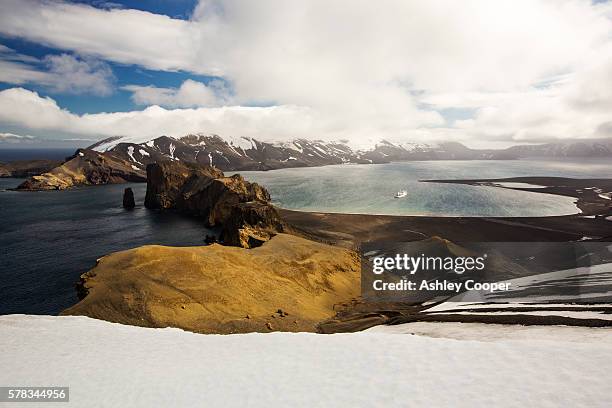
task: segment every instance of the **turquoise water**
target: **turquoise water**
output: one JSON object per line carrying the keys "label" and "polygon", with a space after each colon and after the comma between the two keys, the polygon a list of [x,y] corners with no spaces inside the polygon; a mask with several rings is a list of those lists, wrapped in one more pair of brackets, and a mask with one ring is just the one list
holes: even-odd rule
{"label": "turquoise water", "polygon": [[[438,161],[402,162],[378,165],[343,165],[312,168],[286,169],[263,172],[240,172],[247,180],[259,182],[270,190],[274,203],[284,208],[311,211],[404,215],[483,216],[539,216],[573,214],[579,212],[572,198],[532,192],[515,191],[501,188],[419,182],[424,179],[450,179],[499,178],[523,176],[549,176],[587,178],[603,178],[612,177],[612,160],[554,161],[527,160],[506,161]],[[396,192],[404,189],[408,191],[408,197],[398,199],[393,197]]]}

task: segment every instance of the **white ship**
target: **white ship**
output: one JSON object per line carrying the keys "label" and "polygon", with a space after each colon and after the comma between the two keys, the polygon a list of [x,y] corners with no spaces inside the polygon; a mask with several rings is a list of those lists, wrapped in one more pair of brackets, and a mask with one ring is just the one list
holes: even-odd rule
{"label": "white ship", "polygon": [[400,190],[402,191],[398,191],[395,195],[394,198],[402,198],[407,196],[407,190]]}

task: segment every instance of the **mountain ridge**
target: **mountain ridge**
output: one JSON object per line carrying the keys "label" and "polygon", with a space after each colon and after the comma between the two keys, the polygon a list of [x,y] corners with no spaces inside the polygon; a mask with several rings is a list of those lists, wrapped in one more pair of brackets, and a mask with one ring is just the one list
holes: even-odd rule
{"label": "mountain ridge", "polygon": [[518,145],[503,149],[472,149],[458,142],[444,142],[428,144],[420,143],[395,143],[384,139],[370,143],[370,147],[358,149],[351,147],[348,141],[325,141],[317,139],[312,140],[300,138],[283,142],[269,142],[247,137],[224,137],[214,134],[196,133],[177,138],[162,136],[153,139],[112,137],[96,143],[88,148],[101,152],[116,155],[144,170],[147,164],[161,160],[177,160],[214,166],[224,171],[270,170],[284,168],[308,167],[338,164],[378,164],[396,161],[425,160],[503,160],[533,157],[612,157],[612,140],[599,139],[531,145]]}
{"label": "mountain ridge", "polygon": [[106,154],[115,155],[132,162],[137,167],[144,169],[147,164],[161,160],[177,160],[214,166],[224,171],[270,170],[283,168],[310,167],[337,164],[378,164],[404,160],[463,160],[486,159],[507,159],[514,158],[503,151],[470,149],[459,143],[450,142],[437,144],[396,144],[383,139],[368,149],[355,150],[349,146],[347,142],[337,141],[310,140],[301,138],[285,142],[267,142],[248,137],[224,138],[215,134],[187,134],[179,138],[162,136],[148,140],[133,138],[108,138],[94,144],[88,148]]}
{"label": "mountain ridge", "polygon": [[[102,184],[132,180],[144,180],[147,165],[167,161],[174,161],[215,167],[222,171],[260,171],[289,168],[313,167],[344,164],[380,164],[398,161],[455,160],[506,160],[528,158],[565,158],[612,157],[612,140],[599,139],[532,145],[519,145],[503,149],[473,149],[457,142],[445,142],[428,144],[418,143],[394,143],[383,139],[358,148],[351,147],[349,141],[328,141],[301,138],[283,142],[267,142],[248,137],[224,137],[214,134],[196,133],[177,138],[162,135],[155,138],[133,137],[111,137],[97,142],[85,149],[81,149],[61,165],[39,176],[33,176],[18,188],[26,190],[68,188],[76,184]],[[57,175],[70,180],[58,180]]]}

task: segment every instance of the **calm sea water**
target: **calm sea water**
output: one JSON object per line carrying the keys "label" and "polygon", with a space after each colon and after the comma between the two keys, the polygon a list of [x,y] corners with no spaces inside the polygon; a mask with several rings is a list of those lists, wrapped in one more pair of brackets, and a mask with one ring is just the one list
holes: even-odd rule
{"label": "calm sea water", "polygon": [[[112,252],[149,244],[160,244],[180,246],[201,245],[207,232],[201,221],[174,214],[161,214],[142,207],[146,188],[145,184],[132,184],[138,206],[133,212],[121,208],[123,185],[87,187],[61,192],[16,192],[4,190],[16,186],[23,180],[13,179],[0,179],[0,208],[3,212],[0,227],[0,314],[19,313],[56,314],[77,301],[74,286],[80,275],[93,267],[97,258]],[[612,177],[612,165],[609,161],[553,162],[523,161],[480,161],[454,162],[416,162],[375,165],[336,166],[243,173],[247,179],[257,181],[269,188],[276,203],[284,207],[303,210],[398,214],[514,216],[564,214],[577,212],[571,198],[493,188],[442,184],[418,183],[420,179],[504,177],[531,175],[582,177]],[[407,188],[408,196],[402,199],[393,199],[394,192]]]}
{"label": "calm sea water", "polygon": [[[601,178],[612,177],[612,160],[557,161],[514,160],[510,161],[438,161],[406,162],[377,165],[345,165],[300,169],[285,169],[266,172],[241,172],[246,179],[257,182],[268,188],[275,203],[284,208],[313,211],[406,215],[489,216],[540,216],[578,213],[573,198],[488,187],[418,182],[425,179],[453,179],[500,178],[522,176],[552,176],[586,178]],[[399,199],[393,197],[396,192],[404,189],[408,191],[407,197]]]}
{"label": "calm sea water", "polygon": [[[179,246],[202,245],[207,231],[199,220],[174,214],[163,214],[145,209],[142,205],[146,189],[146,184],[131,184],[138,207],[132,211],[126,211],[121,207],[123,190],[127,185],[115,185],[88,187],[59,192],[22,192],[0,191],[0,207],[2,214],[0,229],[0,314],[20,313],[43,314],[56,314],[77,302],[74,285],[80,275],[93,267],[97,259],[109,253],[148,244],[159,244]],[[17,186],[23,180],[15,179],[0,179],[0,190]]]}

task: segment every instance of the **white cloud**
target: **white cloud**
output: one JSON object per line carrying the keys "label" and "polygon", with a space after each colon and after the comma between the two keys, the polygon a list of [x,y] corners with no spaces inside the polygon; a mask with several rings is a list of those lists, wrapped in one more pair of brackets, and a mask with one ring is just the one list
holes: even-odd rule
{"label": "white cloud", "polygon": [[34,136],[26,135],[19,135],[11,133],[6,133],[0,132],[0,144],[6,143],[15,144],[26,143],[30,142],[30,143],[36,139]]}
{"label": "white cloud", "polygon": [[141,65],[152,69],[169,70],[185,69],[185,61],[192,60],[195,65],[196,59],[193,46],[199,34],[196,27],[184,21],[142,11],[119,9],[100,9],[82,4],[72,4],[59,1],[17,0],[3,0],[0,4],[0,30],[3,34],[26,39],[59,48],[76,51],[80,54],[96,55],[105,59],[124,63]]}
{"label": "white cloud", "polygon": [[81,93],[88,93],[101,96],[106,96],[111,94],[113,90],[115,78],[109,65],[99,60],[88,58],[80,59],[68,54],[63,54],[59,55],[47,55],[44,60],[48,68],[47,74],[50,78],[49,85],[53,90],[59,92],[80,94]]}
{"label": "white cloud", "polygon": [[163,88],[152,86],[127,85],[120,88],[132,92],[132,100],[139,105],[159,105],[167,107],[202,107],[222,105],[226,104],[229,100],[230,96],[229,91],[223,82],[219,80],[212,81],[207,85],[200,82],[188,79],[183,82],[179,88]]}
{"label": "white cloud", "polygon": [[[90,114],[77,115],[59,107],[51,97],[41,97],[38,93],[22,88],[11,88],[0,92],[0,122],[20,129],[47,130],[57,133],[92,137],[92,140],[115,135],[156,137],[163,134],[174,136],[182,136],[187,133],[204,131],[224,135],[257,137],[261,140],[274,141],[301,137],[306,138],[320,137],[336,140],[351,138],[384,138],[386,134],[375,126],[364,122],[357,126],[347,127],[338,125],[337,118],[303,106],[287,105],[263,107],[228,106],[209,108],[167,109],[154,105],[140,111]],[[431,120],[435,121],[439,119],[437,115],[433,114]]]}
{"label": "white cloud", "polygon": [[292,137],[304,137],[312,131],[322,131],[328,125],[308,108],[292,106],[252,107],[233,106],[227,107],[168,110],[158,106],[151,106],[141,111],[77,115],[59,107],[52,98],[40,96],[36,93],[19,87],[0,91],[0,121],[16,127],[37,130],[41,129],[70,134],[87,135],[94,139],[115,135],[155,137],[164,134],[175,136],[181,136],[188,132],[208,131],[228,135],[263,136],[263,140],[275,140]]}
{"label": "white cloud", "polygon": [[[307,134],[311,137],[386,137],[391,139],[444,137],[459,140],[538,140],[599,135],[610,120],[605,108],[612,99],[612,83],[606,63],[612,56],[611,4],[592,4],[590,0],[456,1],[452,0],[371,2],[367,1],[270,1],[245,2],[230,0],[200,1],[189,22],[135,10],[103,10],[84,5],[30,0],[6,0],[0,3],[0,32],[103,59],[161,70],[180,70],[223,77],[232,84],[234,104],[272,102],[279,105],[278,110],[234,107],[167,110],[155,108],[123,113],[122,120],[108,116],[72,117],[82,127],[95,119],[102,122],[100,133],[130,133],[126,126],[147,116],[162,129],[190,131],[222,128],[235,134],[290,135]],[[130,86],[135,102],[173,107],[213,106],[224,103],[207,87],[194,81],[177,89]],[[468,106],[477,112],[474,117],[449,127],[435,110]],[[107,128],[111,122],[118,127],[115,131]],[[229,123],[228,116],[235,116],[235,123]]]}
{"label": "white cloud", "polygon": [[50,82],[49,75],[45,72],[41,71],[21,62],[5,60],[0,59],[0,82],[19,85],[30,83],[42,83],[47,84]]}
{"label": "white cloud", "polygon": [[48,55],[42,60],[16,53],[8,47],[0,48],[0,82],[19,85],[26,84],[40,84],[52,91],[63,93],[82,94],[86,93],[101,96],[107,96],[113,92],[115,78],[110,67],[107,63],[91,58],[78,58],[70,54]]}

